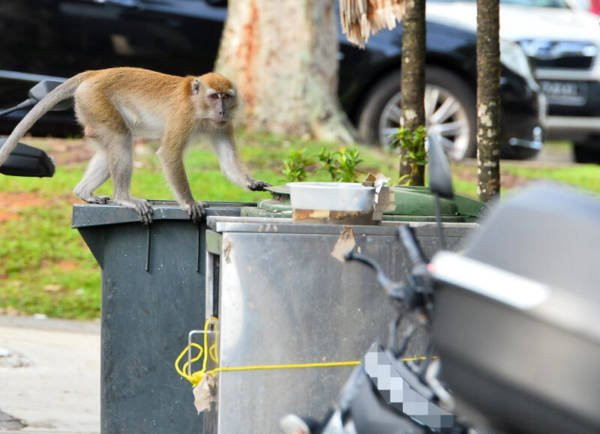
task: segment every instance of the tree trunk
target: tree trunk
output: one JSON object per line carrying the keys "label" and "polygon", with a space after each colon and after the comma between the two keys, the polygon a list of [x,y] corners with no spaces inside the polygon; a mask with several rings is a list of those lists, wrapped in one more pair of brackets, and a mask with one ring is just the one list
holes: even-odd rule
{"label": "tree trunk", "polygon": [[339,104],[337,95],[338,75],[338,36],[336,23],[337,15],[333,1],[307,0],[229,0],[228,15],[223,34],[216,69],[236,83],[241,102],[239,118],[244,127],[254,131],[267,131],[277,133],[345,143],[356,143],[357,135]]}
{"label": "tree trunk", "polygon": [[[402,110],[400,125],[413,133],[420,126],[425,126],[424,98],[425,76],[426,29],[425,24],[425,0],[407,0],[403,21],[402,52],[401,86]],[[400,177],[409,175],[409,185],[424,185],[424,166],[413,164],[408,156],[405,148],[401,146],[400,169]]]}
{"label": "tree trunk", "polygon": [[489,201],[500,194],[500,172],[499,168],[501,125],[501,113],[499,88],[500,80],[499,19],[499,0],[477,0],[477,111],[478,115],[477,124],[477,137],[478,193],[481,201]]}

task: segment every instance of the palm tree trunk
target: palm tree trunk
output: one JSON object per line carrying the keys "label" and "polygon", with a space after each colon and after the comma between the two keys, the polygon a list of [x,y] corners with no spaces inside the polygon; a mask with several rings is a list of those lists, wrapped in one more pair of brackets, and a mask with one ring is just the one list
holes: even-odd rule
{"label": "palm tree trunk", "polygon": [[[401,86],[402,98],[402,112],[400,125],[411,132],[415,131],[420,126],[425,125],[424,101],[425,75],[426,30],[425,23],[425,0],[407,0],[403,21],[402,52]],[[424,166],[414,164],[409,157],[405,148],[401,147],[401,152],[399,173],[401,178],[408,176],[408,184],[413,185],[424,185]]]}
{"label": "palm tree trunk", "polygon": [[499,86],[500,82],[499,17],[499,0],[477,0],[477,140],[478,192],[480,200],[487,202],[500,194],[500,162],[501,112]]}

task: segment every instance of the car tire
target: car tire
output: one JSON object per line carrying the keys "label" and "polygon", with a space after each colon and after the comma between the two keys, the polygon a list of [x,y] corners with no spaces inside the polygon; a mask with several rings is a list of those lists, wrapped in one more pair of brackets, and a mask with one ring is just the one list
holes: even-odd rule
{"label": "car tire", "polygon": [[[432,97],[431,90],[437,90],[445,99],[452,99],[458,103],[459,108],[460,122],[465,125],[460,135],[454,137],[460,138],[460,149],[449,153],[450,157],[456,160],[461,160],[465,158],[475,156],[476,150],[476,124],[475,97],[474,93],[463,80],[453,73],[437,67],[427,67],[426,72],[426,93]],[[399,121],[400,113],[400,107],[393,111],[393,102],[399,98],[400,90],[400,73],[395,73],[389,75],[376,84],[368,96],[358,116],[358,130],[361,137],[368,143],[373,145],[386,146],[381,142],[385,123],[386,113],[393,113]],[[432,125],[431,120],[427,118],[428,128],[428,134],[431,134]],[[389,123],[389,129],[398,128],[398,124]]]}
{"label": "car tire", "polygon": [[573,147],[573,153],[575,162],[580,163],[593,163],[600,164],[600,147],[595,147],[588,142],[574,142]]}

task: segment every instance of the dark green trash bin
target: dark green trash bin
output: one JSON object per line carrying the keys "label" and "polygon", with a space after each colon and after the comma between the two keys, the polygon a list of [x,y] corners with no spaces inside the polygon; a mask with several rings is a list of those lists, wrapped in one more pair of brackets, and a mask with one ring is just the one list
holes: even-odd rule
{"label": "dark green trash bin", "polygon": [[[133,210],[114,205],[76,205],[73,210],[72,226],[78,229],[100,265],[102,270],[101,386],[101,431],[105,434],[131,434],[138,433],[165,434],[202,432],[202,419],[194,410],[190,384],[178,376],[173,367],[173,362],[187,340],[187,331],[203,327],[205,306],[205,224],[194,224],[187,219],[187,215],[172,202],[154,202],[154,221],[149,227],[139,223],[137,215]],[[206,213],[210,216],[235,216],[240,214],[240,207],[252,204],[210,203]]]}

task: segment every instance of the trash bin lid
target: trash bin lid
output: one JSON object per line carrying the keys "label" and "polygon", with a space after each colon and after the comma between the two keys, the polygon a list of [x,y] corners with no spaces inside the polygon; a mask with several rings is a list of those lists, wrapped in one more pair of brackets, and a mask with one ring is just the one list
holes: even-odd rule
{"label": "trash bin lid", "polygon": [[[72,228],[80,228],[140,222],[139,216],[134,209],[115,204],[110,203],[108,204],[77,204],[73,206],[72,223]],[[189,220],[188,214],[183,210],[179,206],[175,201],[150,200],[153,210],[153,221],[168,220]],[[240,215],[240,209],[243,207],[256,207],[256,204],[248,202],[204,202],[207,215]]]}

